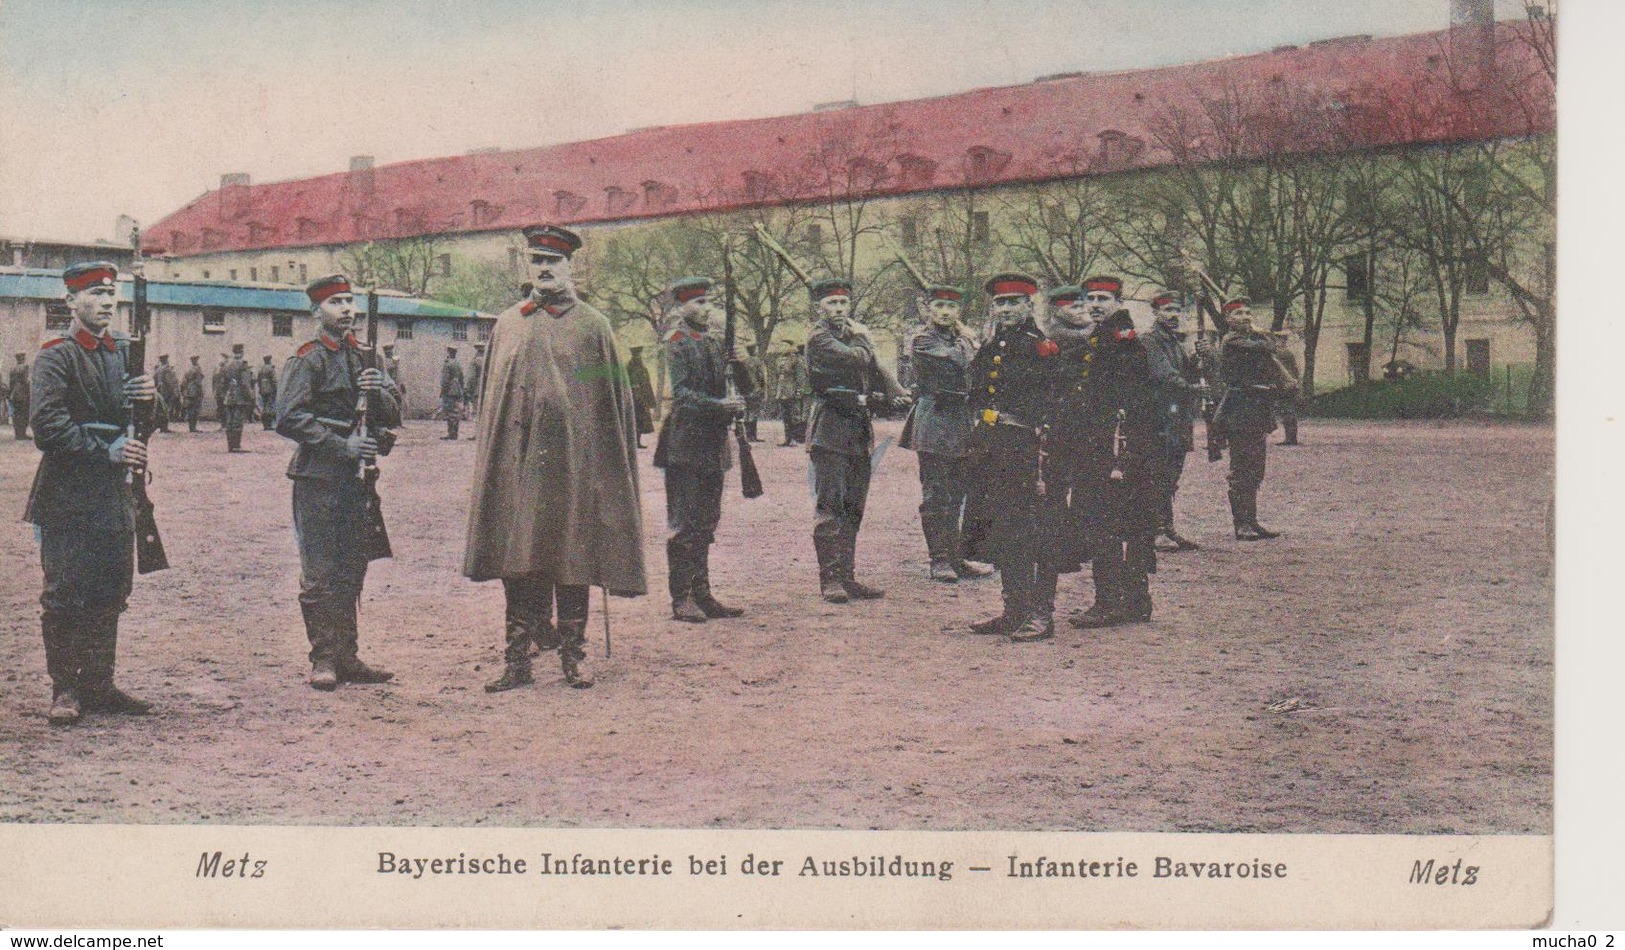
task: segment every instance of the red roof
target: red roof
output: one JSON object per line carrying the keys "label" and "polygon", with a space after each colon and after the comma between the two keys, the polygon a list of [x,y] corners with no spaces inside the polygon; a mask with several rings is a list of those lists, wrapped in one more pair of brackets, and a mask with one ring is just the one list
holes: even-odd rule
{"label": "red roof", "polygon": [[[1191,116],[1225,96],[1253,103],[1244,133],[1222,147],[1226,157],[1252,157],[1278,151],[1340,151],[1427,142],[1503,138],[1553,131],[1556,94],[1525,41],[1527,23],[1507,22],[1496,26],[1497,82],[1464,93],[1449,31],[1381,39],[1357,37],[1190,65],[1108,74],[1065,76],[1018,86],[982,89],[937,98],[769,118],[654,128],[602,139],[529,149],[420,160],[294,181],[229,186],[205,194],[146,230],[149,246],[180,256],[222,251],[318,245],[436,233],[509,230],[541,222],[572,224],[662,216],[818,197],[830,184],[887,195],[1048,179],[1170,164],[1178,148],[1175,115]],[[1270,119],[1271,110],[1319,116],[1312,136],[1291,118]],[[1214,142],[1187,142],[1200,156],[1213,152]]]}

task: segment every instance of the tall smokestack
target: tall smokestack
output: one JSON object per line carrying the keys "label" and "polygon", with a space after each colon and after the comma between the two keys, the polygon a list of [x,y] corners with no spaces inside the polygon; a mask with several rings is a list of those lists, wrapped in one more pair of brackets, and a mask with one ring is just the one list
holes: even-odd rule
{"label": "tall smokestack", "polygon": [[1450,0],[1450,52],[1453,66],[1464,89],[1477,89],[1493,80],[1495,67],[1495,29],[1494,0]]}

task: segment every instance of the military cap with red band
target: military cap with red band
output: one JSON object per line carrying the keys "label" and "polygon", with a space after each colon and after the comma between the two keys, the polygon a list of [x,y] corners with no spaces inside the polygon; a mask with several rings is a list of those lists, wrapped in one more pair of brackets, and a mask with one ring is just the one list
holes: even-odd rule
{"label": "military cap with red band", "polygon": [[960,302],[963,298],[963,290],[959,287],[947,285],[931,285],[924,290],[929,301],[942,300]]}
{"label": "military cap with red band", "polygon": [[1222,305],[1222,312],[1227,313],[1250,306],[1250,302],[1246,297],[1232,299]]}
{"label": "military cap with red band", "polygon": [[337,294],[348,294],[353,292],[348,278],[340,273],[320,278],[308,285],[306,292],[312,305],[318,305],[328,298]]}
{"label": "military cap with red band", "polygon": [[703,277],[689,277],[675,281],[671,287],[672,296],[677,303],[685,303],[699,297],[708,295],[713,287],[713,283],[710,279]]}
{"label": "military cap with red band", "polygon": [[1063,306],[1081,299],[1084,294],[1084,289],[1075,285],[1064,285],[1050,289],[1047,295],[1047,299],[1052,305]]}
{"label": "military cap with red band", "polygon": [[1086,291],[1104,291],[1117,295],[1121,294],[1123,286],[1122,280],[1116,277],[1108,276],[1097,276],[1086,279],[1083,285]]}
{"label": "military cap with red band", "polygon": [[812,300],[816,302],[832,296],[851,296],[852,288],[851,282],[843,278],[828,278],[817,281],[810,285],[809,292]]}
{"label": "military cap with red band", "polygon": [[62,276],[68,291],[77,293],[93,286],[112,286],[116,284],[117,276],[117,268],[113,263],[102,261],[75,264],[65,269]]}
{"label": "military cap with red band", "polygon": [[1161,292],[1152,298],[1151,305],[1154,309],[1159,309],[1171,303],[1177,303],[1181,302],[1180,296],[1169,292]]}
{"label": "military cap with red band", "polygon": [[997,275],[989,279],[984,286],[984,290],[992,297],[1015,295],[1032,296],[1038,292],[1038,283],[1036,279],[1024,274],[1016,273],[1007,273]]}
{"label": "military cap with red band", "polygon": [[581,238],[572,231],[552,225],[541,225],[527,228],[522,232],[525,237],[529,251],[559,255],[569,259],[582,245]]}

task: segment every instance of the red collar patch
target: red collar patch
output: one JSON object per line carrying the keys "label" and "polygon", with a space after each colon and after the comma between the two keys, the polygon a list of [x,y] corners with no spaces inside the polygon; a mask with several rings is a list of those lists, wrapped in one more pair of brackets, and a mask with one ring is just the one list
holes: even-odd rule
{"label": "red collar patch", "polygon": [[101,337],[97,337],[82,327],[74,332],[73,339],[87,351],[94,351],[99,345],[109,351],[116,350],[116,343],[110,332],[105,331]]}
{"label": "red collar patch", "polygon": [[1035,345],[1035,351],[1041,357],[1047,357],[1055,355],[1059,352],[1059,346],[1054,340],[1046,339],[1041,339]]}
{"label": "red collar patch", "polygon": [[541,307],[533,300],[528,300],[520,306],[520,315],[528,317]]}
{"label": "red collar patch", "polygon": [[704,334],[696,331],[680,328],[678,328],[669,339],[670,342],[677,342],[686,339],[697,341],[704,339]]}

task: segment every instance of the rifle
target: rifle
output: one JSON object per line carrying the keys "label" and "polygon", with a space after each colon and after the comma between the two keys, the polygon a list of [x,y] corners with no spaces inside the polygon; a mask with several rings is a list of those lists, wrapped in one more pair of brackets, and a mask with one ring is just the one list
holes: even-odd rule
{"label": "rifle", "polygon": [[903,266],[917,286],[923,292],[927,291],[930,286],[923,274],[906,255],[903,251],[894,244],[889,235],[883,235],[883,239],[899,263]]}
{"label": "rifle", "polygon": [[772,236],[768,233],[763,225],[758,222],[753,227],[758,238],[775,256],[779,258],[800,282],[806,287],[811,288],[812,280],[810,276]]}
{"label": "rifle", "polygon": [[[731,371],[725,374],[727,396],[734,399],[744,387],[739,382],[739,376],[746,368],[733,360],[735,342],[735,290],[733,274],[731,241],[725,241],[723,248],[725,319],[724,347]],[[736,414],[733,423],[733,431],[738,449],[742,495],[748,499],[759,497],[764,493],[762,481],[754,460],[742,415]]]}
{"label": "rifle", "polygon": [[[357,476],[364,482],[366,494],[366,535],[364,543],[368,561],[392,557],[393,554],[381,508],[381,500],[377,490],[377,482],[380,472],[375,458],[362,460]],[[376,289],[368,290],[366,345],[361,354],[362,369],[377,369],[378,315],[378,302]],[[362,392],[358,398],[356,426],[363,436],[378,439],[380,452],[388,454],[383,445],[388,435],[375,435],[372,422],[375,415],[372,409],[373,393]]]}
{"label": "rifle", "polygon": [[[168,569],[169,564],[155,519],[154,506],[147,492],[147,486],[152,476],[145,465],[126,468],[125,479],[131,490],[135,509],[137,570],[141,575]],[[145,346],[151,323],[147,281],[144,276],[140,245],[140,233],[138,227],[131,236],[134,252],[132,267],[133,283],[131,331],[126,360],[127,379],[145,375]],[[147,444],[156,427],[155,401],[133,401],[129,403],[130,420],[127,438]]]}

